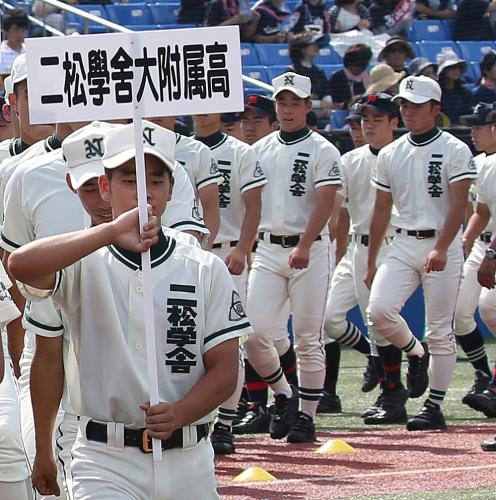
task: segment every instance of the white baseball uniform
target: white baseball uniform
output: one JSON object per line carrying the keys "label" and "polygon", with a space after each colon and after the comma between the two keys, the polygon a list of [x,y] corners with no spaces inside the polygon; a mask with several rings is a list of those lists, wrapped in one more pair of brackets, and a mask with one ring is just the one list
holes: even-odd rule
{"label": "white baseball uniform", "polygon": [[21,153],[23,149],[22,142],[20,138],[10,138],[4,140],[0,142],[0,162],[9,157],[14,156]]}
{"label": "white baseball uniform", "polygon": [[292,248],[287,245],[292,239],[295,247],[297,237],[305,232],[311,215],[316,205],[316,191],[320,186],[340,185],[340,156],[338,150],[328,141],[318,134],[306,129],[300,133],[290,134],[275,131],[257,142],[256,147],[262,169],[268,180],[263,192],[259,242],[250,273],[248,287],[247,312],[256,334],[246,344],[247,357],[257,372],[269,382],[279,376],[280,367],[277,353],[269,335],[277,323],[277,314],[289,299],[293,316],[293,326],[295,338],[295,350],[299,358],[300,374],[300,399],[310,413],[314,413],[322,390],[325,373],[325,360],[322,338],[322,330],[330,269],[330,243],[326,224],[319,237],[311,246],[309,266],[305,269],[290,269],[289,258]]}
{"label": "white baseball uniform", "polygon": [[[465,144],[447,132],[438,130],[417,141],[409,132],[384,148],[379,153],[372,184],[378,189],[390,193],[397,212],[392,214],[392,225],[398,228],[390,251],[378,269],[371,288],[368,316],[369,323],[380,334],[397,346],[407,351],[414,338],[405,322],[400,321],[400,312],[405,302],[421,282],[424,291],[426,311],[426,335],[432,356],[431,368],[432,372],[429,398],[436,402],[441,402],[451,379],[456,359],[455,345],[452,324],[463,260],[460,232],[454,239],[447,252],[448,260],[444,271],[425,273],[424,266],[428,255],[434,248],[450,207],[449,187],[451,183],[467,179],[475,179],[477,174],[470,150]],[[434,231],[434,236],[421,239],[415,237],[416,231]]]}
{"label": "white baseball uniform", "polygon": [[[199,434],[214,417],[215,412],[205,415],[191,425],[175,432],[183,444],[164,452],[155,474],[151,455],[143,455],[138,447],[124,446],[125,435],[132,429],[144,429],[144,415],[139,406],[149,395],[143,330],[144,316],[142,273],[140,269],[141,256],[112,245],[100,249],[58,273],[53,298],[66,315],[80,373],[81,401],[78,413],[81,417],[78,436],[72,451],[71,471],[73,475],[75,499],[90,498],[182,499],[219,498],[216,491],[212,447]],[[154,317],[157,341],[159,400],[173,403],[184,397],[204,375],[203,354],[226,340],[249,335],[252,330],[237,299],[234,284],[222,261],[210,253],[169,236],[161,237],[152,250]],[[89,430],[94,421],[104,423],[106,443],[92,440]],[[94,314],[99,308],[106,314]],[[188,481],[184,480],[186,470]]]}

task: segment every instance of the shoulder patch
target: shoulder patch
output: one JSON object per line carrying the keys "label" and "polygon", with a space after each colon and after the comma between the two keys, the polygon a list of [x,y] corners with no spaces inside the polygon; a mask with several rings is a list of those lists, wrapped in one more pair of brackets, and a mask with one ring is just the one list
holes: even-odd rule
{"label": "shoulder patch", "polygon": [[192,210],[192,218],[198,221],[203,221],[202,217],[201,217],[199,209],[197,203],[196,199],[194,202],[194,204]]}
{"label": "shoulder patch", "polygon": [[331,176],[340,176],[340,170],[337,162],[334,162],[334,163],[330,170],[328,175]]}
{"label": "shoulder patch", "polygon": [[211,161],[210,173],[212,174],[216,174],[219,173],[219,170],[216,162],[214,158],[212,158]]}
{"label": "shoulder patch", "polygon": [[471,159],[468,164],[468,170],[472,171],[476,171],[477,169],[476,165],[473,159]]}
{"label": "shoulder patch", "polygon": [[230,309],[229,314],[229,321],[238,321],[247,317],[240,299],[240,297],[237,291],[233,290],[232,293],[232,297]]}
{"label": "shoulder patch", "polygon": [[253,177],[257,178],[260,177],[264,176],[264,173],[261,167],[260,161],[257,160],[256,162],[255,171],[254,169]]}

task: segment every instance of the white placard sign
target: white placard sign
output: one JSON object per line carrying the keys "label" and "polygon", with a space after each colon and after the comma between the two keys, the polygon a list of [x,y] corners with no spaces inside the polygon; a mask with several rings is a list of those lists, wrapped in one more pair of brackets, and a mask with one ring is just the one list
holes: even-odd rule
{"label": "white placard sign", "polygon": [[149,117],[217,113],[244,110],[239,31],[237,26],[224,27],[183,29],[126,33],[26,39],[30,120],[32,124],[73,122],[127,118],[133,117],[133,104],[139,108],[141,116]]}

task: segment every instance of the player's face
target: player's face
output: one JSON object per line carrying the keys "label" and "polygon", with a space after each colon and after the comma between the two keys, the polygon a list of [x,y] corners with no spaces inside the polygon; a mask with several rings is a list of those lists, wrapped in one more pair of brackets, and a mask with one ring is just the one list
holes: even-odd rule
{"label": "player's face", "polygon": [[221,123],[221,131],[230,136],[232,136],[240,140],[244,140],[243,139],[241,128],[241,121],[236,121],[238,122],[230,123]]}
{"label": "player's face", "polygon": [[307,114],[311,109],[311,102],[307,100],[298,97],[292,92],[288,91],[284,91],[277,95],[275,104],[277,116],[282,130],[286,132],[295,132],[302,129],[306,126],[306,118]]}
{"label": "player's face", "polygon": [[[110,182],[106,176],[102,176],[99,180],[100,190],[103,198],[111,204],[114,219],[121,214],[134,208],[138,205],[136,175],[134,158],[113,170]],[[173,179],[165,165],[155,156],[146,154],[145,157],[145,162],[147,193],[147,203],[152,206],[153,214],[158,217],[161,217],[172,194]]]}
{"label": "player's face", "polygon": [[96,178],[91,179],[81,186],[77,191],[78,196],[85,211],[87,212],[91,219],[93,227],[102,223],[113,221],[112,209],[109,201],[105,201],[102,197],[99,189],[98,178]]}
{"label": "player's face", "polygon": [[367,107],[362,111],[362,128],[365,141],[373,147],[379,148],[390,142],[391,142],[393,130],[397,124],[397,119],[392,119],[387,115],[376,111]]}
{"label": "player's face", "polygon": [[496,146],[496,136],[495,131],[491,123],[487,125],[476,125],[472,126],[471,131],[471,138],[474,146],[477,151],[492,151]]}
{"label": "player's face", "polygon": [[427,132],[435,127],[436,118],[440,112],[440,105],[432,105],[431,101],[421,104],[416,104],[404,99],[400,99],[400,111],[406,128],[411,132],[415,134],[421,134]]}
{"label": "player's face", "polygon": [[364,137],[362,129],[361,124],[355,122],[351,122],[350,127],[350,133],[353,143],[355,147],[360,147],[366,144],[367,144],[367,142]]}
{"label": "player's face", "polygon": [[259,114],[254,110],[249,108],[243,113],[243,117],[241,123],[241,128],[243,136],[243,140],[249,144],[253,144],[273,131],[277,127],[277,123],[271,123],[269,117]]}
{"label": "player's face", "polygon": [[212,114],[194,115],[193,117],[195,124],[195,126],[203,128],[212,128],[216,127],[220,128],[220,114],[216,113],[217,114]]}

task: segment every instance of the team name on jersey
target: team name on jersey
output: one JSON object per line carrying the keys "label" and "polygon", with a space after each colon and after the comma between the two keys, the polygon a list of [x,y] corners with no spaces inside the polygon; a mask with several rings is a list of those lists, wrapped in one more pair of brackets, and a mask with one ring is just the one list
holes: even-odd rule
{"label": "team name on jersey", "polygon": [[439,198],[443,194],[443,190],[441,186],[442,179],[441,177],[442,165],[442,161],[443,155],[433,153],[429,162],[428,169],[428,192],[432,198]]}
{"label": "team name on jersey", "polygon": [[306,191],[306,177],[309,160],[307,159],[311,156],[308,153],[298,152],[293,164],[293,173],[291,177],[291,181],[292,183],[289,190],[292,195],[297,197],[301,197]]}
{"label": "team name on jersey", "polygon": [[[166,343],[174,347],[170,351],[166,353],[165,366],[171,366],[171,373],[189,374],[192,367],[196,366],[197,360],[197,355],[186,348],[189,345],[195,345],[197,340],[197,329],[196,320],[197,312],[196,287],[192,285],[176,284],[171,284],[170,287],[171,296],[167,299],[167,310],[169,326],[166,335]],[[191,294],[191,298],[184,298],[184,294]]]}
{"label": "team name on jersey", "polygon": [[230,195],[231,191],[231,186],[230,182],[231,178],[231,168],[220,168],[223,166],[231,167],[231,162],[224,160],[217,160],[218,170],[224,178],[224,182],[219,186],[219,208],[227,208],[231,201]]}

